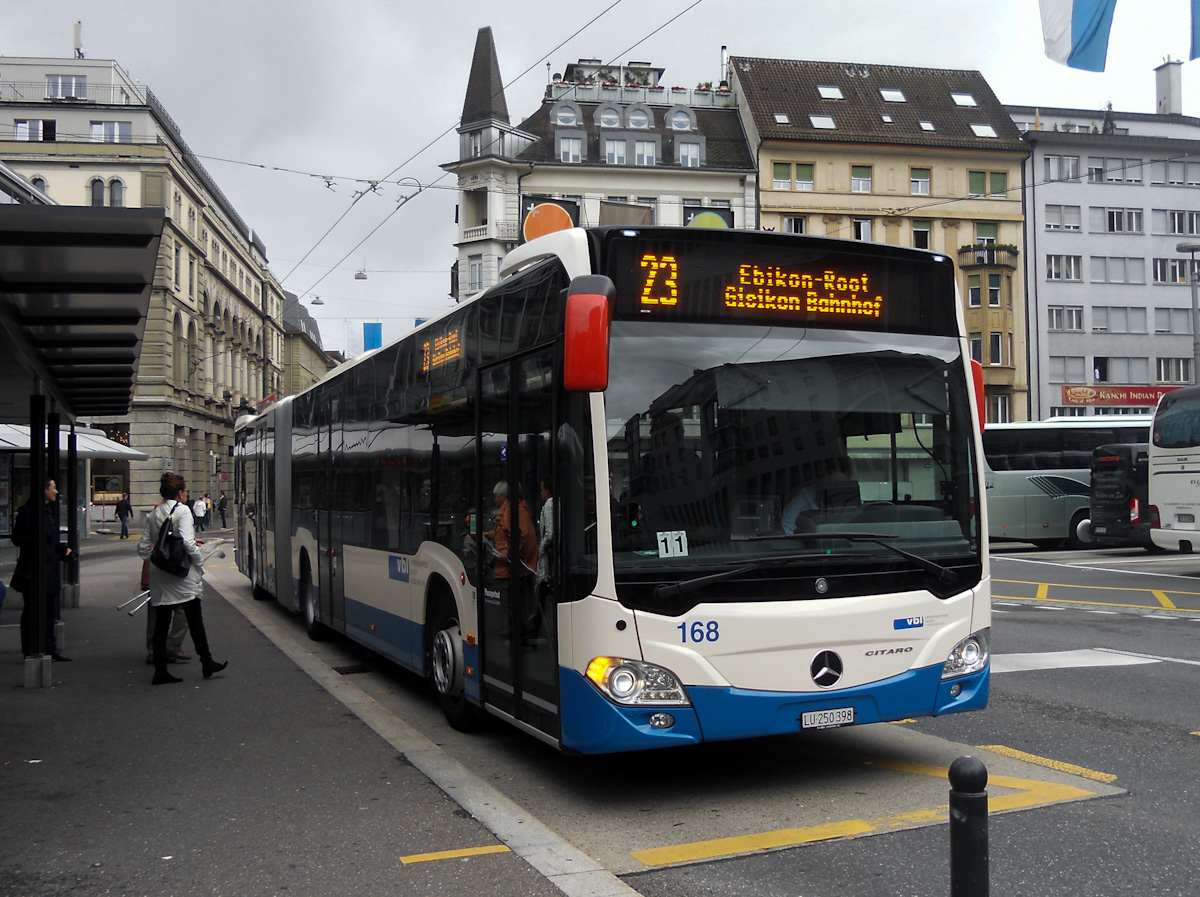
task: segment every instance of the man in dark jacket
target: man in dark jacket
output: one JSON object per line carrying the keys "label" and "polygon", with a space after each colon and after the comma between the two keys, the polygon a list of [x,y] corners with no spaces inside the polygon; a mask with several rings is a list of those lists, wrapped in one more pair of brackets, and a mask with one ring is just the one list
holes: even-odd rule
{"label": "man in dark jacket", "polygon": [[115,511],[120,521],[121,528],[120,539],[129,539],[128,527],[129,519],[132,515],[132,508],[128,493],[123,493],[121,498],[116,505]]}
{"label": "man in dark jacket", "polygon": [[13,582],[23,580],[27,585],[23,591],[24,603],[20,624],[23,655],[29,657],[37,647],[34,629],[34,603],[37,597],[28,593],[32,589],[34,544],[36,539],[41,538],[44,545],[42,582],[46,604],[46,651],[55,662],[68,662],[70,658],[58,652],[55,634],[55,624],[58,620],[61,587],[60,562],[70,556],[70,547],[61,543],[59,522],[54,512],[58,491],[54,479],[46,479],[41,501],[36,495],[19,509],[13,528],[12,541],[20,550]]}

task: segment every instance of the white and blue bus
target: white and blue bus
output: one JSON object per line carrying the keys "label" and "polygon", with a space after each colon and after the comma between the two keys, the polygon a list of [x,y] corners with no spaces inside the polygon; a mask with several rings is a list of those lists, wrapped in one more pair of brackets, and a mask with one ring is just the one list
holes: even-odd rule
{"label": "white and blue bus", "polygon": [[983,708],[989,692],[990,587],[976,399],[951,262],[946,256],[867,243],[752,232],[650,227],[570,229],[523,245],[507,256],[499,283],[397,341],[340,367],[318,384],[237,425],[238,563],[260,594],[301,615],[314,638],[333,630],[428,678],[451,724],[468,729],[481,713],[493,714],[559,749],[585,753],[624,751],[942,714]]}
{"label": "white and blue bus", "polygon": [[1150,533],[1153,543],[1163,549],[1188,553],[1200,549],[1200,419],[1200,387],[1183,387],[1160,398],[1153,420],[1149,450],[1149,498],[1152,527]]}

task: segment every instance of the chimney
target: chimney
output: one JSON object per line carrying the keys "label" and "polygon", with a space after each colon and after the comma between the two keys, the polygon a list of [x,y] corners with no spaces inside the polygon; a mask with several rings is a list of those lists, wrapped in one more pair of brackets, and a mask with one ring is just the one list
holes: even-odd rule
{"label": "chimney", "polygon": [[1155,69],[1156,79],[1156,113],[1182,115],[1181,75],[1182,61],[1173,61],[1168,57],[1164,63]]}

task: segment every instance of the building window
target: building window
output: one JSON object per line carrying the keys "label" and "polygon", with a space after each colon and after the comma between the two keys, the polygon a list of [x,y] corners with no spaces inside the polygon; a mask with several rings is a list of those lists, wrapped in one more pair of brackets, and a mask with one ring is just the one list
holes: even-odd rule
{"label": "building window", "polygon": [[30,185],[44,194],[49,195],[48,188],[45,180],[40,177],[35,177],[30,179]]}
{"label": "building window", "polygon": [[1079,231],[1081,226],[1081,208],[1076,206],[1048,204],[1045,208],[1044,222],[1046,230],[1051,231],[1061,230],[1068,231]]}
{"label": "building window", "polygon": [[788,124],[791,122],[788,114],[779,112],[775,112],[773,115],[776,123],[781,124]]}
{"label": "building window", "polygon": [[1155,332],[1161,334],[1167,333],[1190,334],[1192,330],[1190,309],[1162,307],[1155,307]]}
{"label": "building window", "polygon": [[791,178],[792,167],[790,163],[783,163],[777,162],[773,164],[773,179],[772,183],[773,189],[782,190],[787,190],[791,188],[792,181]]}
{"label": "building window", "polygon": [[1092,269],[1091,274],[1091,282],[1106,283],[1120,283],[1145,284],[1144,269],[1144,259],[1140,258],[1106,257],[1092,257],[1091,262]]}
{"label": "building window", "polygon": [[871,241],[872,237],[872,223],[871,219],[854,219],[853,224],[853,238],[857,240],[866,241]]}
{"label": "building window", "polygon": [[1192,379],[1191,374],[1191,367],[1192,359],[1185,357],[1158,357],[1156,361],[1156,381],[1162,383],[1190,383]]}
{"label": "building window", "polygon": [[1044,159],[1044,180],[1049,181],[1078,181],[1080,174],[1080,157],[1074,156],[1046,155]]}
{"label": "building window", "polygon": [[481,255],[472,255],[468,257],[468,290],[473,291],[480,291],[483,287],[483,256]]}
{"label": "building window", "polygon": [[14,120],[14,139],[18,141],[43,142],[56,142],[56,120]]}
{"label": "building window", "polygon": [[795,166],[795,189],[801,191],[812,191],[814,188],[814,165],[811,163],[797,163]]}
{"label": "building window", "polygon": [[1059,255],[1047,255],[1047,280],[1081,281],[1081,256]]}
{"label": "building window", "polygon": [[619,126],[621,121],[619,110],[614,107],[606,107],[601,110],[599,119],[601,127],[608,128],[614,128]]}
{"label": "building window", "polygon": [[976,222],[975,226],[976,232],[976,244],[983,245],[993,245],[997,242],[998,225],[993,222]]}
{"label": "building window", "polygon": [[843,99],[843,94],[839,87],[831,85],[818,85],[818,92],[822,99]]}
{"label": "building window", "polygon": [[1095,306],[1092,313],[1092,332],[1111,333],[1126,333],[1143,334],[1147,332],[1147,320],[1146,309],[1142,307],[1106,306]]}
{"label": "building window", "polygon": [[467,142],[467,158],[476,158],[483,155],[483,133],[480,131],[473,131],[466,134]]}
{"label": "building window", "polygon": [[643,109],[632,109],[628,115],[628,123],[631,128],[644,130],[648,128],[650,124],[650,118],[648,113]]}
{"label": "building window", "polygon": [[656,145],[654,141],[646,141],[640,140],[635,142],[635,164],[643,166],[651,166],[655,165],[656,159]]}
{"label": "building window", "polygon": [[981,304],[981,275],[977,274],[972,274],[968,276],[968,303],[970,307],[979,307]]}
{"label": "building window", "polygon": [[605,156],[607,164],[625,164],[626,158],[626,140],[607,139],[605,142]]}
{"label": "building window", "polygon": [[931,229],[930,221],[917,221],[912,223],[913,239],[913,244],[914,248],[923,249],[930,249]]}
{"label": "building window", "polygon": [[1048,331],[1082,332],[1083,328],[1083,308],[1079,306],[1048,306]]}
{"label": "building window", "polygon": [[46,98],[63,98],[86,99],[87,95],[87,80],[85,75],[67,75],[47,74],[46,79]]}
{"label": "building window", "polygon": [[971,359],[981,364],[983,363],[982,352],[982,332],[973,332],[969,334],[969,343]]}
{"label": "building window", "polygon": [[569,127],[575,126],[578,122],[578,113],[574,108],[568,105],[563,105],[555,112],[555,123],[560,126]]}
{"label": "building window", "polygon": [[175,288],[181,286],[182,272],[182,256],[181,247],[177,244],[174,248],[173,280]]}
{"label": "building window", "polygon": [[123,143],[132,143],[132,121],[91,121],[90,126],[90,137],[92,142]]}
{"label": "building window", "polygon": [[1050,355],[1048,361],[1048,378],[1050,383],[1072,383],[1081,384],[1085,382],[1085,358],[1081,356],[1058,356]]}
{"label": "building window", "polygon": [[991,422],[996,423],[1006,423],[1011,422],[1011,397],[1006,394],[999,394],[990,397],[989,402],[991,406],[990,413]]}
{"label": "building window", "polygon": [[968,193],[972,196],[981,196],[986,194],[986,172],[982,171],[968,171]]}
{"label": "building window", "polygon": [[691,168],[696,168],[700,167],[700,144],[692,142],[680,142],[679,149],[680,163],[682,167]]}
{"label": "building window", "polygon": [[836,124],[834,120],[831,116],[824,115],[810,114],[810,121],[813,128],[820,129],[832,130],[836,129]]}
{"label": "building window", "polygon": [[196,262],[195,256],[189,256],[188,279],[188,293],[189,297],[194,298],[195,294],[195,288],[196,280],[195,276]]}
{"label": "building window", "polygon": [[1008,191],[1007,182],[1007,172],[989,172],[989,195],[997,197],[1005,197]]}
{"label": "building window", "polygon": [[1075,406],[1050,406],[1050,417],[1082,417],[1087,416],[1087,407]]}
{"label": "building window", "polygon": [[969,93],[957,92],[952,92],[951,97],[954,103],[959,106],[970,107],[975,107],[977,104],[973,96]]}
{"label": "building window", "polygon": [[905,103],[906,99],[904,94],[900,89],[881,88],[879,92],[884,101],[896,103]]}
{"label": "building window", "polygon": [[919,126],[922,130],[931,132],[936,130],[935,125],[931,121],[925,120],[919,120]]}
{"label": "building window", "polygon": [[104,206],[105,198],[105,186],[103,181],[99,179],[95,179],[90,184],[90,204],[94,207],[100,207]]}
{"label": "building window", "polygon": [[690,113],[683,109],[672,112],[670,120],[671,128],[676,131],[688,131],[692,130],[692,123]]}
{"label": "building window", "polygon": [[561,162],[568,163],[577,163],[581,162],[582,152],[582,138],[574,137],[559,137],[559,157]]}
{"label": "building window", "polygon": [[118,180],[113,180],[109,186],[109,206],[116,208],[124,207],[124,186],[122,182]]}
{"label": "building window", "polygon": [[1187,264],[1188,260],[1172,258],[1154,258],[1152,266],[1152,272],[1153,282],[1157,284],[1187,284]]}
{"label": "building window", "polygon": [[991,332],[989,335],[989,363],[992,365],[1000,365],[1005,364],[1002,353],[1003,339],[1002,341],[1003,334],[998,332]]}
{"label": "building window", "polygon": [[1139,209],[1107,208],[1092,207],[1091,212],[1092,219],[1091,223],[1093,232],[1122,233],[1143,233],[1143,210]]}
{"label": "building window", "polygon": [[976,123],[972,123],[970,127],[975,136],[983,138],[996,138],[997,134],[993,127],[989,124]]}
{"label": "building window", "polygon": [[910,192],[914,195],[929,195],[931,191],[931,173],[930,169],[922,168],[912,168],[910,171]]}
{"label": "building window", "polygon": [[872,190],[872,170],[871,166],[852,166],[851,171],[851,192],[860,193],[870,193]]}
{"label": "building window", "polygon": [[804,216],[784,216],[782,220],[783,222],[783,232],[793,234],[803,234],[807,233],[807,218]]}
{"label": "building window", "polygon": [[1128,383],[1135,384],[1148,382],[1149,376],[1148,358],[1131,357],[1104,357],[1098,356],[1093,358],[1093,375],[1095,383]]}
{"label": "building window", "polygon": [[988,274],[989,304],[990,307],[1001,307],[1001,275],[998,273]]}

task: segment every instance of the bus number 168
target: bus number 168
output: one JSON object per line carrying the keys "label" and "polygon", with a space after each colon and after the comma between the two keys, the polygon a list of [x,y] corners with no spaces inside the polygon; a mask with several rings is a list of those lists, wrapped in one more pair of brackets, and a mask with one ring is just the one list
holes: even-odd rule
{"label": "bus number 168", "polygon": [[685,644],[689,642],[700,643],[705,641],[712,642],[718,641],[720,636],[718,621],[712,620],[708,621],[694,621],[690,623],[684,622],[675,627],[681,632],[681,642]]}

